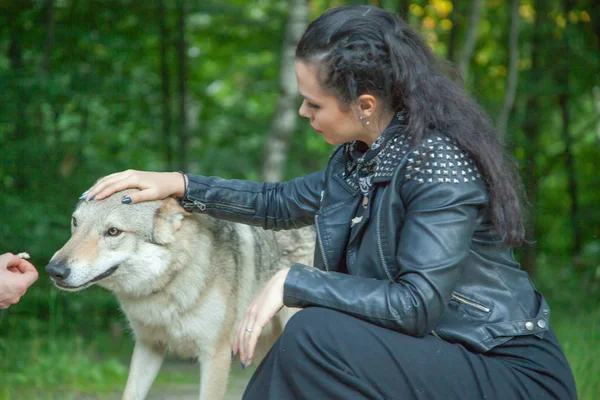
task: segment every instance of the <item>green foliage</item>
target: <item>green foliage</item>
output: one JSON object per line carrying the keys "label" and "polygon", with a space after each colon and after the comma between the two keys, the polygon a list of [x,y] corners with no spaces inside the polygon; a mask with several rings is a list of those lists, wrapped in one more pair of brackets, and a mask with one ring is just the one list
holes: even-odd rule
{"label": "green foliage", "polygon": [[[159,1],[55,0],[51,21],[42,1],[11,0],[0,3],[0,252],[30,252],[42,278],[17,305],[0,315],[0,396],[18,396],[9,389],[15,385],[39,388],[67,383],[71,391],[85,386],[101,391],[102,383],[124,381],[123,355],[98,362],[96,354],[105,354],[115,343],[95,341],[97,334],[125,324],[114,296],[96,287],[74,295],[60,292],[50,285],[42,268],[68,238],[70,214],[80,194],[102,175],[129,168],[166,171],[180,169],[180,127],[184,117],[190,138],[184,150],[189,161],[183,168],[192,173],[244,179],[258,179],[265,139],[278,97],[279,60],[287,12],[286,0],[188,1],[185,11],[186,115],[179,114],[178,2],[164,1],[167,36],[161,37]],[[542,40],[537,70],[532,65],[534,2],[523,1],[520,8],[520,70],[517,96],[506,139],[522,170],[536,165],[535,181],[524,182],[537,193],[532,215],[536,217],[538,269],[534,280],[551,301],[556,329],[573,364],[583,399],[600,391],[594,377],[600,375],[597,352],[600,315],[590,306],[600,300],[599,176],[595,170],[600,151],[599,114],[590,89],[600,85],[599,17],[590,0],[571,2],[554,0],[542,4],[548,9],[539,12]],[[466,86],[494,117],[499,114],[504,98],[508,60],[509,1],[499,0],[487,2]],[[469,5],[445,0],[412,0],[407,21],[422,32],[439,56],[446,56],[454,33],[458,54],[468,28]],[[285,176],[289,179],[323,168],[332,149],[301,122],[292,140]],[[569,99],[571,149],[574,162],[578,212],[573,215],[565,146],[558,96],[567,94]],[[533,157],[527,151],[529,145],[524,124],[530,112],[528,100],[536,95],[539,105],[533,116],[539,132]],[[331,6],[358,2],[310,1],[312,19]],[[161,42],[166,44],[166,67],[169,98],[164,97],[160,54]],[[580,252],[574,251],[576,228],[583,241]],[[389,0],[379,3],[392,10],[400,3]],[[165,130],[165,109],[170,115]]]}

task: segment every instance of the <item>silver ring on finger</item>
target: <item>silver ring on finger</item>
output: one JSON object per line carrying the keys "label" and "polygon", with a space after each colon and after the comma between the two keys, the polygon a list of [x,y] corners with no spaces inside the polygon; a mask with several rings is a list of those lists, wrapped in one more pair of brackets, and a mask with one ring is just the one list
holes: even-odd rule
{"label": "silver ring on finger", "polygon": [[246,332],[252,332],[252,329],[247,327],[245,329]]}

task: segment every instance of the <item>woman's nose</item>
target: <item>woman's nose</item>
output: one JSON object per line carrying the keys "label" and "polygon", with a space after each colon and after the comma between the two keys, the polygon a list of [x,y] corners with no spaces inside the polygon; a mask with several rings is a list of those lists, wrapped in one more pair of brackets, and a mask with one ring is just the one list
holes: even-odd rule
{"label": "woman's nose", "polygon": [[304,100],[301,105],[298,112],[300,116],[306,118],[310,118],[307,111],[306,101]]}

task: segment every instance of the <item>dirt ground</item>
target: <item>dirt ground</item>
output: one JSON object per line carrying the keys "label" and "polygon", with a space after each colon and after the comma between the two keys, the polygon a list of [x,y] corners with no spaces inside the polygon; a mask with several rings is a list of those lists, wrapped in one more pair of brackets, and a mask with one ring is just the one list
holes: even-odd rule
{"label": "dirt ground", "polygon": [[[198,384],[181,383],[173,384],[164,384],[154,385],[145,400],[198,400],[199,396],[199,375],[198,377]],[[234,363],[229,380],[227,393],[224,400],[240,400],[244,390],[254,370],[253,366],[243,372],[242,368]],[[191,375],[199,371],[199,367],[193,364],[171,363],[163,366],[162,370],[166,369],[177,370]],[[115,393],[113,394],[100,396],[88,395],[77,396],[76,400],[121,400],[121,393]]]}

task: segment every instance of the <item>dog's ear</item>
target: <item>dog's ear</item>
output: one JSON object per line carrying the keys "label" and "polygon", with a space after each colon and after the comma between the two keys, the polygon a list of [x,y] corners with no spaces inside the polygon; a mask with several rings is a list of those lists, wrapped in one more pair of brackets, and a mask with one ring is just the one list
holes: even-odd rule
{"label": "dog's ear", "polygon": [[181,228],[183,219],[189,213],[182,208],[174,198],[169,198],[162,201],[160,208],[156,212],[154,219],[153,241],[158,244],[164,245],[170,243],[175,240],[175,233]]}

